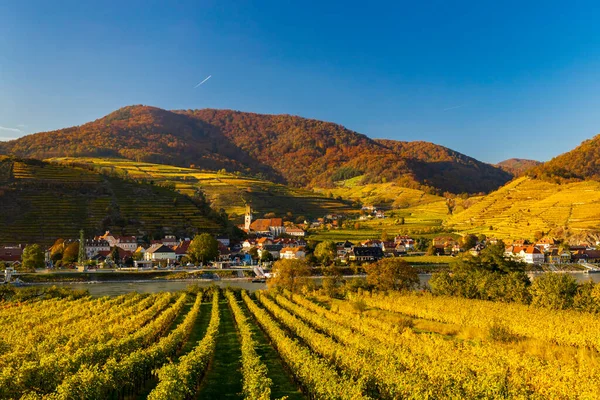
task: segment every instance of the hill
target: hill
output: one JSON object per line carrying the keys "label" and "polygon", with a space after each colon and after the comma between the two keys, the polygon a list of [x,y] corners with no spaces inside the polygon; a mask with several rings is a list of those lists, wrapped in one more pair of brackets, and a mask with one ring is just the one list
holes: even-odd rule
{"label": "hill", "polygon": [[42,158],[71,156],[124,157],[132,160],[188,167],[192,165],[205,169],[236,171],[299,187],[327,187],[338,181],[364,174],[363,183],[396,182],[404,186],[440,192],[469,193],[487,192],[496,189],[512,178],[510,174],[498,168],[437,145],[423,142],[401,142],[371,139],[337,124],[287,115],[266,115],[214,109],[169,111],[147,106],[128,106],[97,120],[80,126],[35,134],[2,144],[0,151],[24,157]]}
{"label": "hill", "polygon": [[531,176],[542,179],[551,179],[564,181],[567,180],[575,180],[592,179],[600,182],[600,134],[590,139],[585,141],[573,150],[562,154],[545,163],[534,168],[527,173]]}
{"label": "hill", "polygon": [[36,160],[1,157],[0,162],[0,222],[2,226],[0,233],[0,243],[37,243],[48,244],[59,238],[75,238],[79,236],[79,230],[84,229],[88,235],[102,233],[107,230],[126,235],[149,236],[173,233],[182,236],[201,231],[218,233],[226,231],[226,223],[205,205],[164,187],[148,183],[142,184],[96,173],[84,169],[55,165]]}
{"label": "hill", "polygon": [[542,162],[526,159],[513,158],[499,162],[495,165],[515,176],[521,176],[526,173],[533,168],[543,163]]}
{"label": "hill", "polygon": [[566,238],[598,230],[600,223],[600,182],[588,181],[560,184],[522,176],[489,195],[471,198],[464,202],[454,213],[444,224],[460,232],[483,233],[490,237],[518,239],[523,238],[533,239],[536,232],[551,232],[553,236]]}
{"label": "hill", "polygon": [[218,172],[133,161],[124,159],[82,158],[57,158],[48,160],[55,164],[81,167],[105,174],[119,176],[140,182],[151,182],[155,184],[172,188],[192,198],[200,196],[215,210],[223,209],[234,221],[241,223],[246,203],[250,203],[254,211],[259,215],[273,212],[280,217],[288,215],[293,219],[300,217],[318,218],[328,213],[344,213],[357,211],[348,202],[326,197],[304,189],[295,188],[258,179],[224,172]]}

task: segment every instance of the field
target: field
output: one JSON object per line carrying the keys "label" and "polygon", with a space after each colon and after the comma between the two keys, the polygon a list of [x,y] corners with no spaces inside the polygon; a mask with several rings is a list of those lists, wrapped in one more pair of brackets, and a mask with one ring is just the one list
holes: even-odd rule
{"label": "field", "polygon": [[157,164],[146,163],[123,159],[81,158],[58,158],[49,160],[54,163],[69,164],[75,163],[85,165],[98,171],[110,174],[116,174],[130,179],[150,181],[160,185],[170,185],[180,193],[194,197],[200,190],[209,202],[212,208],[216,210],[223,209],[240,223],[245,212],[245,206],[247,202],[252,204],[252,208],[260,215],[273,212],[280,216],[286,215],[290,211],[294,216],[321,217],[328,213],[338,213],[354,211],[352,207],[346,202],[328,198],[322,195],[306,190],[273,183],[268,181],[222,172],[208,171]]}
{"label": "field", "polygon": [[466,233],[483,233],[490,237],[507,238],[511,239],[522,238],[533,239],[535,232],[547,232],[552,231],[554,235],[561,236],[596,230],[600,227],[600,182],[588,181],[560,185],[524,177],[517,179],[495,192],[483,197],[470,199],[471,205],[464,211],[454,213],[446,222],[447,226],[458,231]]}
{"label": "field", "polygon": [[253,297],[242,291],[191,288],[186,292],[120,296],[112,298],[53,299],[20,303],[0,303],[0,328],[3,333],[0,360],[0,398],[57,399],[139,398],[160,399],[221,398],[269,399],[286,396],[290,399],[505,398],[597,398],[600,393],[600,378],[598,360],[600,322],[595,315],[570,311],[549,311],[518,305],[410,294],[354,294],[347,300],[335,300],[313,293],[306,295],[258,291]]}
{"label": "field", "polygon": [[89,234],[97,234],[109,229],[120,234],[139,236],[172,232],[187,236],[197,230],[212,232],[219,232],[224,229],[217,220],[187,197],[168,189],[154,185],[136,183],[113,177],[109,177],[82,169],[65,167],[32,160],[16,160],[8,159],[0,160],[2,167],[0,174],[0,220],[4,228],[0,231],[0,243],[29,243],[34,242],[48,244],[59,238],[74,238],[79,236],[79,230],[83,229]]}

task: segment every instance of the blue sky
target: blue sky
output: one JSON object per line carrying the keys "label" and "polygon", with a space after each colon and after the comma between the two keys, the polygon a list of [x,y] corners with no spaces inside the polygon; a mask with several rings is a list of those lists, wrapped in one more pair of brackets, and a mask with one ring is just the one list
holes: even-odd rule
{"label": "blue sky", "polygon": [[[0,140],[85,123],[126,105],[145,104],[169,109],[224,108],[264,113],[286,113],[336,122],[374,138],[432,141],[490,163],[513,157],[547,160],[600,133],[600,8],[595,2],[515,1],[328,2],[248,1],[114,1],[92,2],[9,0],[0,2]],[[194,90],[195,85],[211,74],[212,78]]]}

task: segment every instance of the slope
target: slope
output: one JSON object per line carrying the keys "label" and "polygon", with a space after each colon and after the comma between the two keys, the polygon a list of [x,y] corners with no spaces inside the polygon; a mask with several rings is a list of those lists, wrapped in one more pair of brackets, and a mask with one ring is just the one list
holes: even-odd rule
{"label": "slope", "polygon": [[414,142],[377,141],[333,123],[287,115],[267,115],[214,109],[169,111],[147,106],[127,106],[97,120],[80,126],[35,134],[2,144],[0,151],[24,157],[46,158],[50,157],[83,156],[123,157],[133,160],[183,166],[194,165],[205,169],[235,171],[301,187],[330,186],[339,176],[364,175],[364,183],[377,183],[383,180],[394,181],[406,186],[434,191],[467,192],[473,193],[493,191],[513,177],[500,169],[431,143]]}
{"label": "slope", "polygon": [[258,179],[234,174],[140,162],[123,159],[109,159],[89,158],[59,158],[48,160],[54,163],[81,167],[106,174],[120,176],[141,182],[152,182],[158,185],[170,187],[192,198],[204,198],[214,210],[223,209],[234,221],[241,222],[241,217],[245,212],[246,203],[251,204],[254,211],[260,215],[273,212],[279,216],[286,216],[289,212],[294,219],[301,216],[308,217],[320,217],[328,213],[343,213],[356,211],[348,202],[329,198],[303,189],[295,188]]}
{"label": "slope", "polygon": [[526,159],[512,158],[500,162],[495,165],[510,173],[515,176],[520,176],[526,174],[530,170],[538,165],[542,164],[542,162]]}
{"label": "slope", "polygon": [[567,238],[584,232],[597,231],[600,227],[600,182],[588,181],[560,184],[523,177],[515,180],[498,190],[486,196],[468,199],[471,204],[462,212],[456,212],[446,220],[446,225],[458,231],[472,233],[483,233],[490,237],[517,239],[522,238],[533,239],[536,232],[550,232],[554,236]]}
{"label": "slope", "polygon": [[81,169],[49,164],[42,161],[4,157],[0,162],[0,243],[28,243],[35,242],[46,244],[53,242],[57,238],[75,238],[79,236],[79,230],[84,229],[88,235],[102,233],[107,229],[119,234],[142,236],[147,235],[151,236],[172,233],[182,236],[188,236],[198,231],[225,232],[225,223],[207,207],[169,189],[155,185],[135,183],[112,176],[106,176]]}
{"label": "slope", "polygon": [[529,171],[528,175],[542,179],[566,180],[589,179],[600,180],[600,134],[590,139],[585,141],[571,151],[564,153],[541,165]]}

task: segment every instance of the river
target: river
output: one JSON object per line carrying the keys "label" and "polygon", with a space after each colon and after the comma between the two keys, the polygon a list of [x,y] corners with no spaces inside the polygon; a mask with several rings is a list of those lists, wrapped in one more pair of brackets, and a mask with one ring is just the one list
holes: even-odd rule
{"label": "river", "polygon": [[[147,281],[125,282],[71,283],[57,283],[54,285],[78,289],[88,290],[91,296],[95,297],[108,296],[115,296],[125,294],[132,292],[145,293],[154,293],[164,291],[175,291],[184,290],[187,286],[196,284],[203,287],[207,287],[214,284],[222,288],[233,287],[244,289],[253,292],[259,290],[266,289],[266,283],[254,283],[245,279],[223,279],[221,280],[199,280],[177,281]],[[580,282],[584,282],[590,279],[597,283],[600,282],[600,274],[586,274],[578,272],[567,272]],[[430,274],[419,274],[421,286],[426,286],[431,276]],[[534,278],[540,274],[530,274],[530,278]],[[318,284],[321,278],[316,278]]]}

